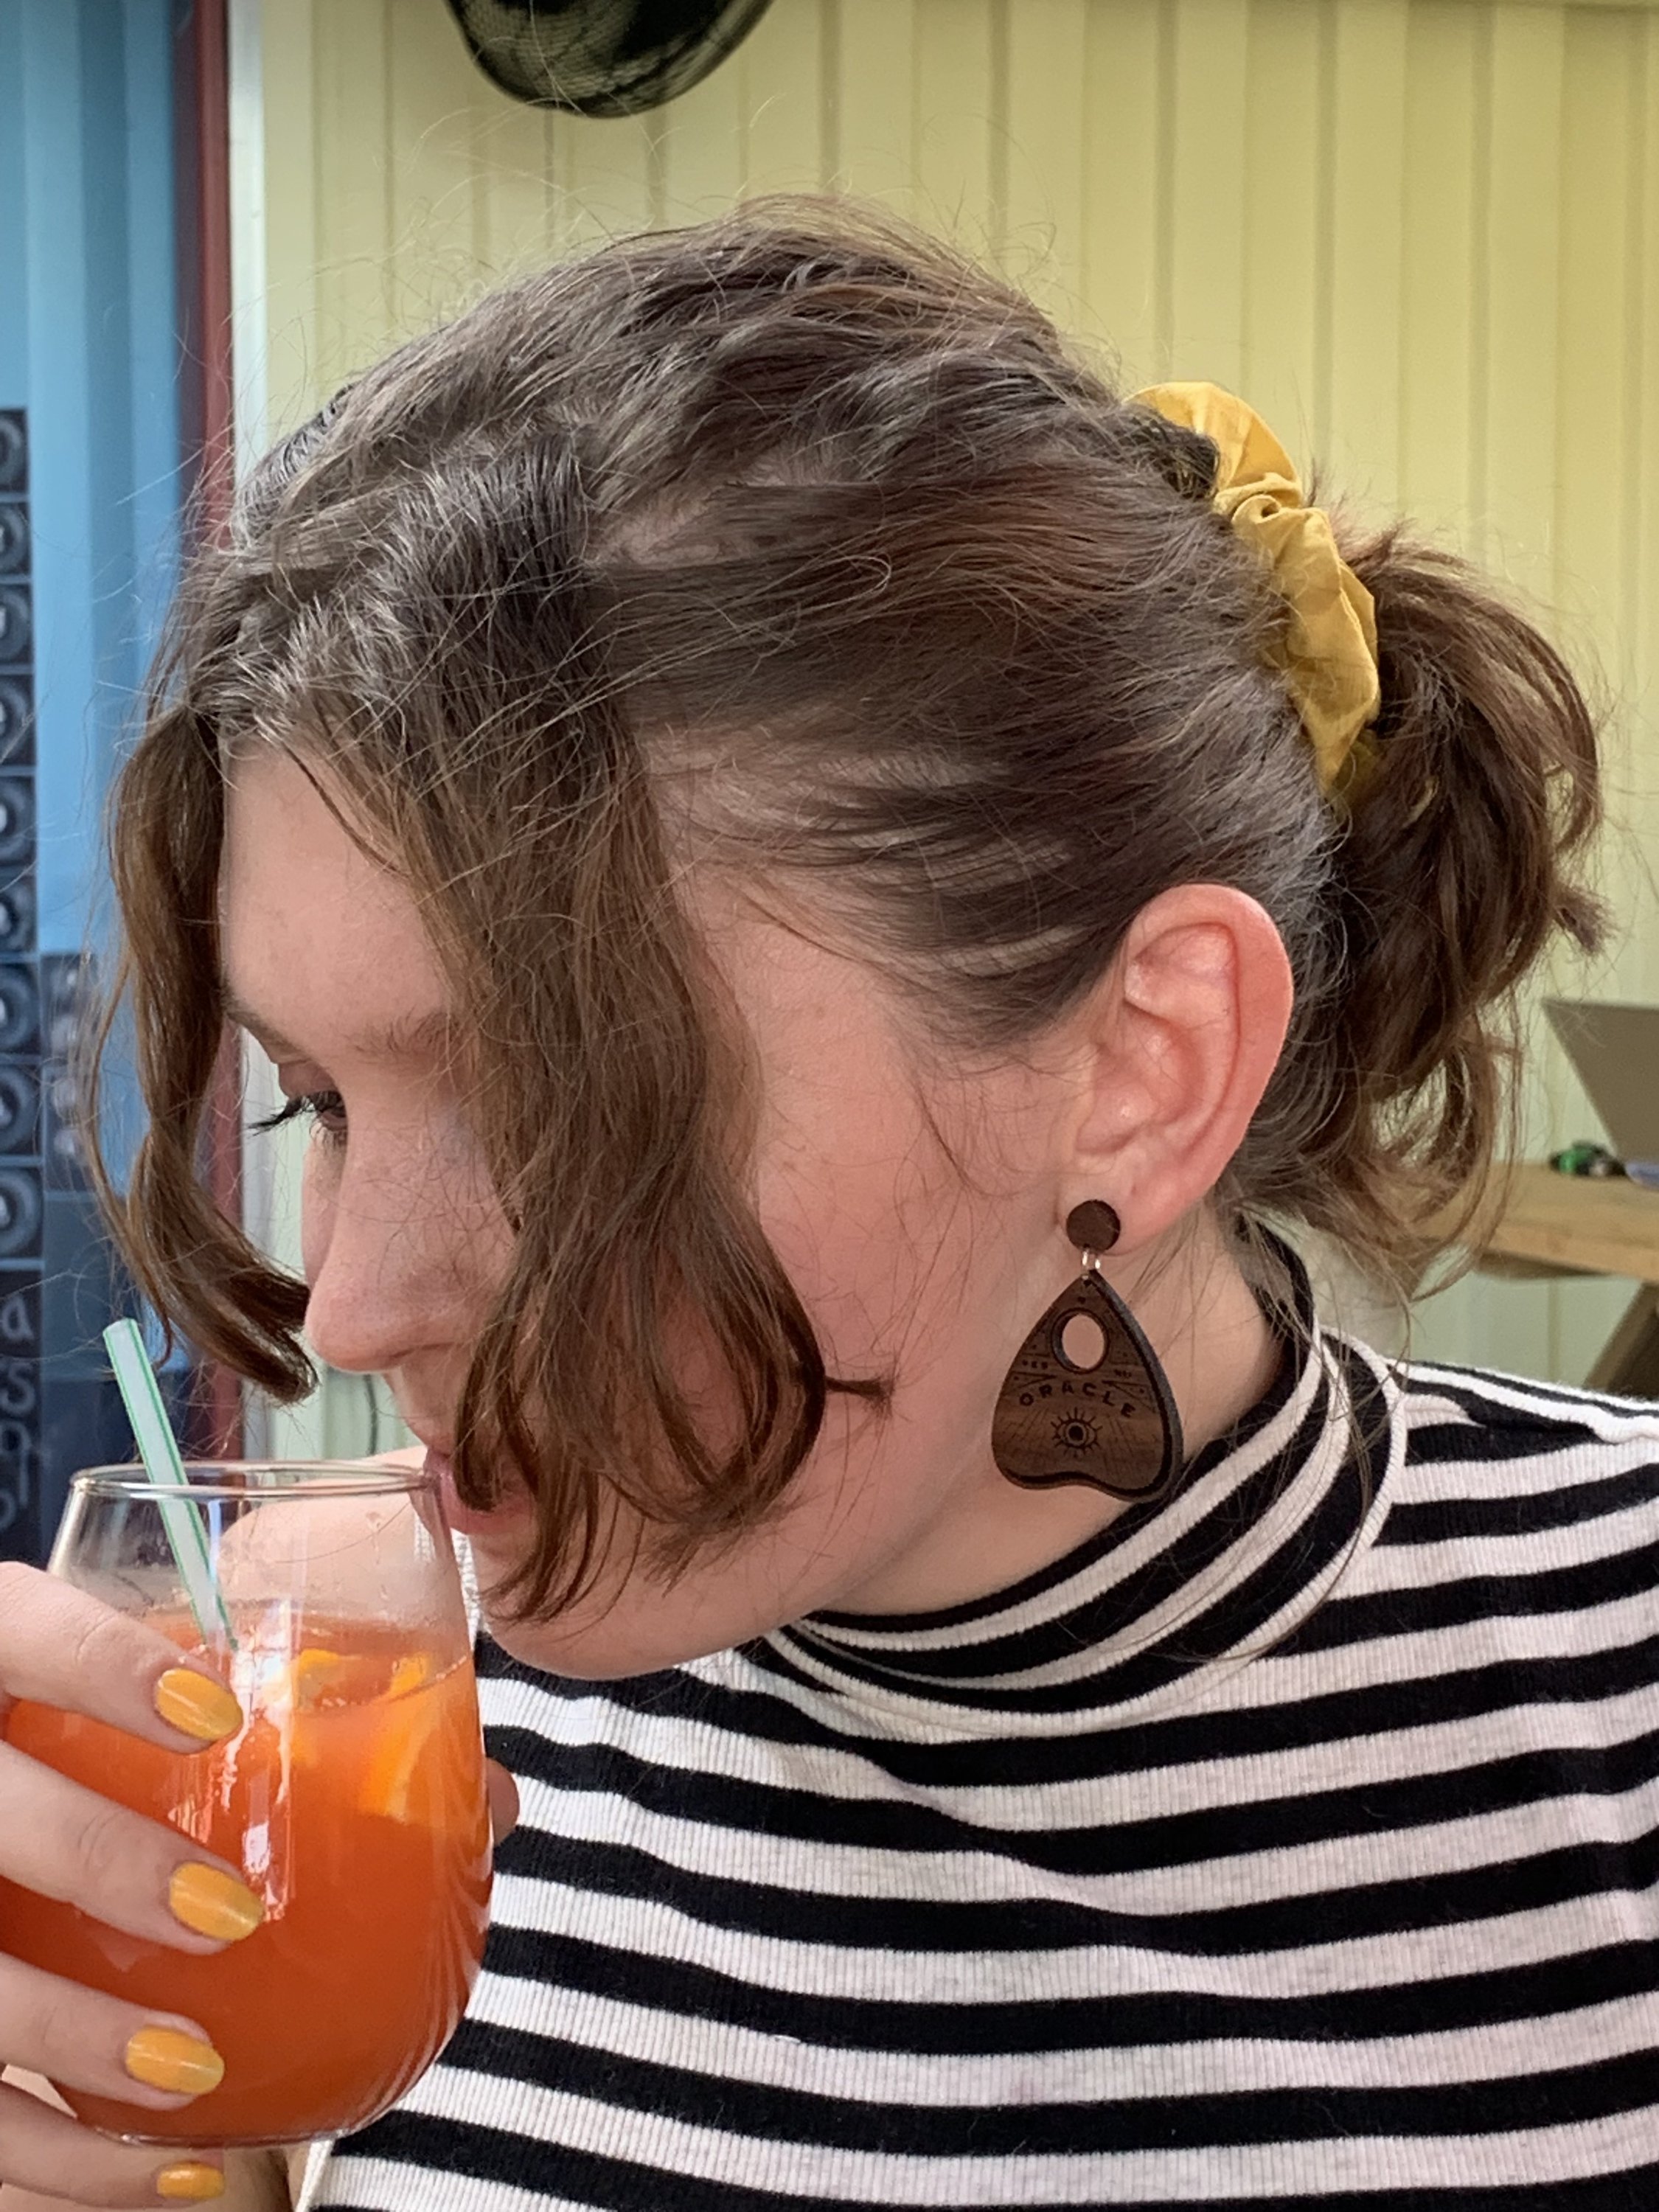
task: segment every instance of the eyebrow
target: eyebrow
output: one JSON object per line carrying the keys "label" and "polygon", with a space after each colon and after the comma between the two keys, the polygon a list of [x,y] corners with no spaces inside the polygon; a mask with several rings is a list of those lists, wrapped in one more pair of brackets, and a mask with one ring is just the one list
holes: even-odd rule
{"label": "eyebrow", "polygon": [[[418,1017],[401,1018],[364,1035],[356,1045],[367,1056],[397,1059],[431,1056],[443,1052],[453,1042],[455,1024],[447,1008],[437,1008]],[[270,1027],[259,1014],[228,992],[222,1001],[227,1020],[247,1032],[273,1060],[311,1058],[303,1048]]]}

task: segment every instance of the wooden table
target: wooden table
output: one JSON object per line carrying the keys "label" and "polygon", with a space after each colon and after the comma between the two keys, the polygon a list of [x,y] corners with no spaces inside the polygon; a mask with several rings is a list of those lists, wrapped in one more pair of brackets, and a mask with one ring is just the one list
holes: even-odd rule
{"label": "wooden table", "polygon": [[1504,1213],[1480,1251],[1476,1265],[1485,1273],[1540,1279],[1597,1274],[1636,1278],[1640,1286],[1589,1373],[1589,1387],[1622,1395],[1659,1399],[1659,1191],[1646,1190],[1624,1178],[1600,1179],[1561,1176],[1544,1164],[1518,1165]]}

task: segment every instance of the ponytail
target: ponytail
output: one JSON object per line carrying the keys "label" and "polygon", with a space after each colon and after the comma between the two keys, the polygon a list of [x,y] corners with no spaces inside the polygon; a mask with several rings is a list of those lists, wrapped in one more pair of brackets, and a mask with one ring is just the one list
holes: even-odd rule
{"label": "ponytail", "polygon": [[1430,1250],[1449,1243],[1479,1211],[1495,1158],[1509,1151],[1514,1129],[1517,990],[1559,930],[1588,952],[1601,942],[1603,911],[1577,872],[1601,819],[1596,727],[1582,691],[1559,653],[1456,559],[1413,542],[1395,527],[1345,551],[1376,603],[1382,694],[1370,770],[1356,790],[1333,885],[1340,942],[1339,989],[1324,1028],[1338,1075],[1315,1167],[1328,1194],[1304,1209],[1352,1249],[1408,1280]]}

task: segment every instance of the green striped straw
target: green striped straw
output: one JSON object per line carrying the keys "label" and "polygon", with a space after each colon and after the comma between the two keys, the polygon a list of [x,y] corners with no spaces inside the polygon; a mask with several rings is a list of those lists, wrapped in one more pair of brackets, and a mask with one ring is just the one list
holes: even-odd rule
{"label": "green striped straw", "polygon": [[102,1334],[147,1478],[155,1488],[160,1515],[199,1632],[210,1648],[216,1643],[234,1651],[236,1646],[223,1596],[214,1571],[201,1516],[190,1494],[184,1467],[138,1326],[129,1317],[107,1326]]}

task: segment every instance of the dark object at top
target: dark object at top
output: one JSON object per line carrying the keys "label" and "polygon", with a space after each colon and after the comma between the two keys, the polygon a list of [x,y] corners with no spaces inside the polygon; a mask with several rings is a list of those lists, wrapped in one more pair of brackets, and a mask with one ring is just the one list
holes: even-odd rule
{"label": "dark object at top", "polygon": [[1116,1243],[1121,1233],[1121,1222],[1114,1208],[1103,1200],[1085,1200],[1071,1209],[1065,1224],[1069,1241],[1079,1249],[1097,1253],[1109,1250]]}
{"label": "dark object at top", "polygon": [[659,106],[692,88],[731,54],[764,11],[770,0],[447,0],[478,65],[503,91],[521,100],[592,116],[626,116]]}

